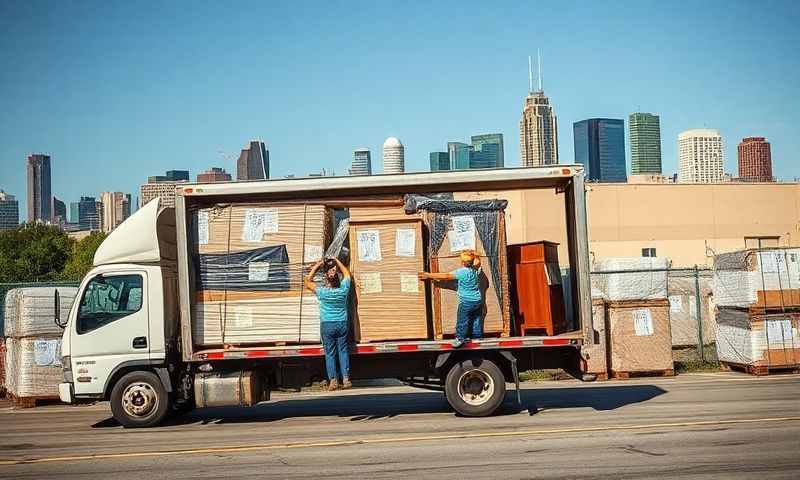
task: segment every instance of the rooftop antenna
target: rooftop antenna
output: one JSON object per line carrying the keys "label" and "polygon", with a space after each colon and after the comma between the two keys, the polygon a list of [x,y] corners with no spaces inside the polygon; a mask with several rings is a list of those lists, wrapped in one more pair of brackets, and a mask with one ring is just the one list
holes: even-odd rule
{"label": "rooftop antenna", "polygon": [[542,75],[541,60],[540,49],[537,48],[537,55],[538,85],[538,89],[540,92],[543,91],[542,84]]}
{"label": "rooftop antenna", "polygon": [[528,57],[529,63],[529,92],[533,92],[533,88],[532,71],[532,62],[530,54]]}

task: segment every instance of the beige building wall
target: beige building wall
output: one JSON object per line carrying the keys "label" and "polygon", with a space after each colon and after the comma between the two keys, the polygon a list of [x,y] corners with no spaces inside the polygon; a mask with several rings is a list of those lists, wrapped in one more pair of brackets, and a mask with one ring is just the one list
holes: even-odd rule
{"label": "beige building wall", "polygon": [[[800,246],[800,185],[794,183],[772,184],[753,184],[732,183],[724,184],[589,184],[587,194],[590,250],[594,259],[619,256],[641,256],[643,248],[656,248],[656,255],[671,258],[674,267],[711,266],[713,254],[745,248],[745,237],[778,237],[777,244],[783,246]],[[507,231],[509,243],[522,243],[540,240],[559,242],[559,258],[562,265],[567,263],[564,196],[547,189],[510,192],[486,192],[475,194],[458,194],[458,198],[506,198],[509,202],[507,213]]]}

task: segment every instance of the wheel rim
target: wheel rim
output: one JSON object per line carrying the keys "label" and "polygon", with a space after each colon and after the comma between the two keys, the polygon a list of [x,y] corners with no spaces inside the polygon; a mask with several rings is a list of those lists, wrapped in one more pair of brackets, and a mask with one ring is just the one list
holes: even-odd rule
{"label": "wheel rim", "polygon": [[466,403],[470,405],[477,406],[484,404],[493,396],[495,388],[494,381],[487,373],[477,369],[464,371],[459,379],[458,386],[458,392],[461,399]]}
{"label": "wheel rim", "polygon": [[122,396],[122,405],[126,414],[133,417],[144,418],[150,415],[157,409],[159,401],[158,396],[155,390],[150,384],[143,382],[136,382],[126,387]]}

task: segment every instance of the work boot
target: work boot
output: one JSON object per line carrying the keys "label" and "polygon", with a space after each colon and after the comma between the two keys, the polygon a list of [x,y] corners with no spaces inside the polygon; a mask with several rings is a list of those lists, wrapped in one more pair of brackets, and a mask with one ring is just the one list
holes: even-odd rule
{"label": "work boot", "polygon": [[333,391],[338,389],[339,388],[337,379],[332,379],[331,381],[330,379],[327,389],[329,391]]}
{"label": "work boot", "polygon": [[352,384],[349,378],[350,377],[344,377],[343,380],[342,389],[350,389],[352,386]]}

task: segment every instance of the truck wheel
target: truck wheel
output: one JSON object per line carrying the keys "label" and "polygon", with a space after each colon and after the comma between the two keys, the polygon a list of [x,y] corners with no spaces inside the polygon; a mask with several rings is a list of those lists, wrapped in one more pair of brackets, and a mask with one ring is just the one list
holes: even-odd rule
{"label": "truck wheel", "polygon": [[110,397],[111,410],[115,419],[126,428],[144,428],[158,425],[165,417],[169,410],[169,397],[158,376],[150,372],[138,371],[126,374],[115,384]]}
{"label": "truck wheel", "polygon": [[459,414],[472,417],[490,416],[503,402],[505,395],[505,379],[503,374],[496,364],[486,359],[468,359],[458,363],[454,364],[447,374],[445,382],[445,392],[448,402]]}

